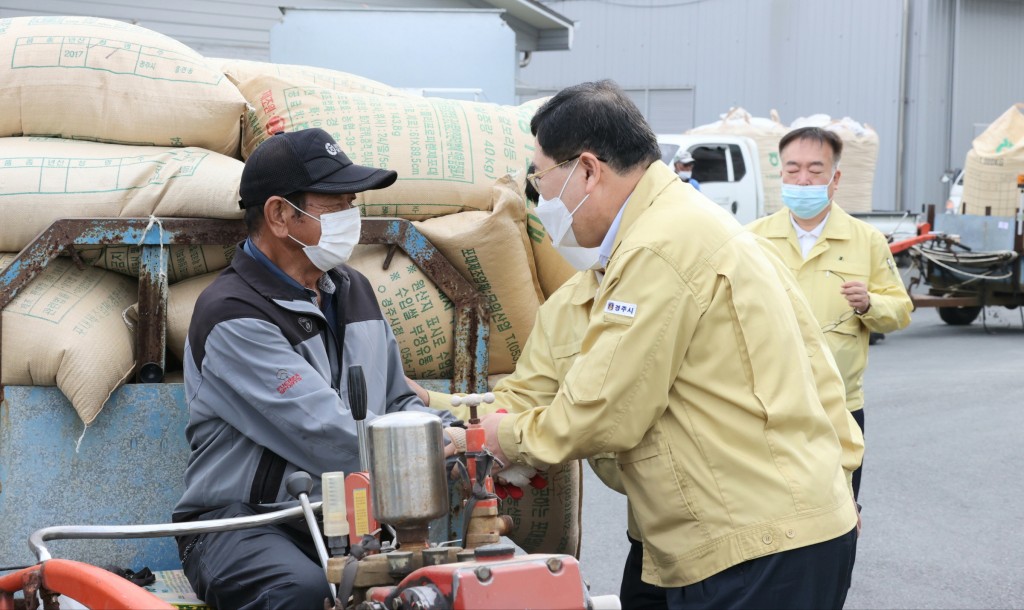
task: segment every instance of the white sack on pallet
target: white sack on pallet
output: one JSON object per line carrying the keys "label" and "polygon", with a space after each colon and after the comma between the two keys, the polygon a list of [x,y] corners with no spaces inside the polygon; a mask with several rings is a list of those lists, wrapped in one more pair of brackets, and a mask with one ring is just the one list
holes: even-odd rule
{"label": "white sack on pallet", "polygon": [[1012,106],[993,122],[984,132],[974,139],[966,161],[963,197],[964,214],[985,215],[986,208],[990,208],[993,216],[1016,216],[1020,203],[1020,192],[1017,186],[1017,176],[1024,173],[1024,102]]}
{"label": "white sack on pallet", "polygon": [[238,156],[241,118],[245,101],[225,75],[206,64],[202,56],[176,40],[141,27],[107,19],[67,16],[63,17],[20,17],[0,20],[0,108],[0,136],[40,135],[128,144],[164,146],[196,146],[231,156]]}
{"label": "white sack on pallet", "polygon": [[[138,298],[137,281],[125,276],[93,268],[78,269],[69,258],[60,258],[53,261],[2,311],[2,376],[0,384],[11,385],[57,386],[68,398],[85,424],[92,423],[113,391],[122,385],[132,373],[134,366],[134,338],[122,317],[122,311]],[[16,254],[0,254],[0,268],[7,266]]]}

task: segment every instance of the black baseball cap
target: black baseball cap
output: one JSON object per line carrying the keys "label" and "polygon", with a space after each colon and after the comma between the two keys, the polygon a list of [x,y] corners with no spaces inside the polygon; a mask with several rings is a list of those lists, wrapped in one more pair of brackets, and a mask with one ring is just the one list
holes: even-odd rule
{"label": "black baseball cap", "polygon": [[300,191],[331,194],[354,193],[388,187],[398,179],[395,171],[357,165],[350,160],[330,134],[318,127],[299,131],[278,133],[261,143],[246,160],[241,176],[239,204],[241,208],[263,205],[270,196],[283,196]]}

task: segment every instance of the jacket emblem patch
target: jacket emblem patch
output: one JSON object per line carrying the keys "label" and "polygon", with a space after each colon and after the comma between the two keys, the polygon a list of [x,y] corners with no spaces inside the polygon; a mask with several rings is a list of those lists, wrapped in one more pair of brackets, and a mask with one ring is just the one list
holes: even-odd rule
{"label": "jacket emblem patch", "polygon": [[609,300],[604,309],[605,313],[611,313],[626,316],[632,318],[636,316],[637,304]]}
{"label": "jacket emblem patch", "polygon": [[302,329],[308,332],[312,332],[313,326],[312,322],[309,318],[303,317],[298,318],[298,323]]}
{"label": "jacket emblem patch", "polygon": [[282,383],[277,386],[278,393],[282,395],[302,380],[302,377],[297,373],[289,375],[287,371],[279,369],[277,373],[278,379],[283,379]]}

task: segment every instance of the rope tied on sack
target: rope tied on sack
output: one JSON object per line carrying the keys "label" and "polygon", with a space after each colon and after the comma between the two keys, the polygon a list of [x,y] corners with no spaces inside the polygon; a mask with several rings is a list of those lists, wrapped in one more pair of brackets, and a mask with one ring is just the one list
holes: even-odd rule
{"label": "rope tied on sack", "polygon": [[168,277],[166,259],[166,249],[164,231],[161,220],[153,214],[150,214],[148,225],[143,230],[137,245],[140,247],[144,246],[146,237],[155,224],[159,231],[160,270],[159,275],[161,280],[166,283]]}

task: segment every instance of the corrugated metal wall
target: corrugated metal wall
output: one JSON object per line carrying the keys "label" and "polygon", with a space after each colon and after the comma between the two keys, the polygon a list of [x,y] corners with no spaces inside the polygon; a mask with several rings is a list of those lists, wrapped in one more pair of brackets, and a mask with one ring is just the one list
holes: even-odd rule
{"label": "corrugated metal wall", "polygon": [[963,158],[975,133],[975,124],[992,121],[1014,102],[1024,101],[1024,78],[1018,77],[1024,52],[1024,3],[1019,0],[911,0],[906,83],[902,198],[896,196],[897,183],[901,53],[904,49],[902,0],[721,0],[551,0],[544,4],[578,22],[573,51],[538,55],[520,74],[521,86],[550,92],[583,80],[612,78],[632,92],[648,92],[648,98],[662,90],[693,90],[691,102],[679,104],[674,124],[663,114],[648,116],[657,131],[670,131],[711,122],[733,105],[741,105],[757,116],[767,116],[774,107],[786,123],[813,113],[847,116],[873,127],[879,133],[880,145],[874,192],[874,209],[918,209],[923,202],[944,204],[948,188],[939,182],[945,169],[963,166]]}
{"label": "corrugated metal wall", "polygon": [[950,165],[951,109],[951,77],[954,52],[953,35],[955,0],[931,0],[927,2],[915,2],[912,6],[912,41],[909,62],[904,185],[904,208],[918,211],[921,205],[926,203],[937,204],[942,210],[950,188],[941,182],[943,172],[952,167],[962,167],[963,153],[958,162]]}
{"label": "corrugated metal wall", "polygon": [[[653,96],[664,90],[692,89],[692,104],[680,104],[678,111],[685,120],[669,121],[664,110],[659,117],[648,115],[656,131],[669,132],[711,122],[734,106],[742,106],[757,116],[766,116],[776,108],[784,122],[816,113],[852,118],[886,134],[895,134],[897,126],[902,28],[902,2],[891,0],[863,0],[836,2],[813,0],[712,0],[670,3],[661,0],[553,1],[545,4],[578,22],[573,51],[538,56],[519,74],[523,84],[550,91],[580,81],[611,77],[628,90],[651,90]],[[896,145],[894,136],[882,136],[875,188],[876,209],[891,209],[895,184]]]}
{"label": "corrugated metal wall", "polygon": [[953,116],[957,118],[953,126],[950,159],[951,167],[963,167],[965,154],[970,147],[976,131],[997,118],[1016,102],[1024,102],[1024,3],[1019,0],[961,0],[956,3],[958,8],[955,48],[956,52],[953,69]]}
{"label": "corrugated metal wall", "polygon": [[0,0],[0,18],[36,15],[77,15],[99,17],[128,21],[177,39],[207,57],[241,58],[263,61],[269,60],[270,28],[281,20],[280,1],[268,0],[249,0],[245,2],[214,0],[175,0],[171,2],[151,0],[113,0],[95,1],[61,0]]}

